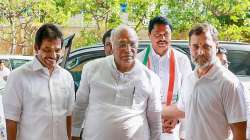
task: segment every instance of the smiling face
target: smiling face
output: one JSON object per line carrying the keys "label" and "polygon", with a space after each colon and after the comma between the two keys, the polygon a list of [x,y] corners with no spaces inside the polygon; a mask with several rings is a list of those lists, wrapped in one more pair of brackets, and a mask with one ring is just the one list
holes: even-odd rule
{"label": "smiling face", "polygon": [[48,39],[44,39],[42,42],[42,43],[39,50],[37,50],[37,54],[38,58],[42,64],[42,65],[46,67],[50,70],[54,69],[58,61],[62,54],[61,43],[61,39],[50,40]]}
{"label": "smiling face", "polygon": [[114,38],[113,45],[113,53],[114,57],[118,70],[122,71],[120,72],[125,72],[131,69],[133,66],[134,65],[137,52],[137,48],[138,42],[137,38],[133,32],[129,30],[123,30]]}
{"label": "smiling face", "polygon": [[171,43],[171,30],[169,26],[170,25],[160,24],[155,24],[151,32],[151,33],[148,34],[151,41],[152,42],[152,46],[154,50],[157,54],[161,56],[165,54],[168,48],[170,47]]}

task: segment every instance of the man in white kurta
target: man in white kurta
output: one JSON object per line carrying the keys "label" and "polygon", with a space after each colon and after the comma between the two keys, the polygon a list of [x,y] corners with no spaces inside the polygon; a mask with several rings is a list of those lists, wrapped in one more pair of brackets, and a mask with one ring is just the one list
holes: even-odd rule
{"label": "man in white kurta", "polygon": [[33,60],[16,69],[9,75],[6,87],[6,93],[3,97],[4,110],[6,119],[7,126],[8,140],[68,140],[71,136],[70,129],[71,131],[71,117],[74,98],[74,86],[73,79],[70,73],[58,65],[57,63],[60,57],[62,39],[62,35],[58,28],[52,24],[45,24],[40,27],[36,34],[36,43],[37,55]]}
{"label": "man in white kurta", "polygon": [[176,108],[175,106],[168,107],[164,107],[163,114],[164,117],[183,117],[185,111],[185,122],[186,140],[223,140],[228,138],[229,126],[231,129],[235,140],[246,140],[246,125],[247,115],[246,115],[245,90],[243,86],[235,75],[221,65],[216,63],[217,30],[209,24],[204,23],[196,25],[192,28],[189,34],[190,40],[190,47],[189,45],[192,60],[196,66],[196,69],[185,78],[182,88],[180,99]]}
{"label": "man in white kurta", "polygon": [[[150,20],[149,29],[149,37],[152,43],[152,45],[148,48],[139,53],[138,57],[148,68],[154,72],[160,77],[161,83],[161,98],[162,104],[166,104],[168,94],[167,94],[169,87],[170,75],[175,75],[173,89],[173,94],[171,104],[177,103],[179,94],[184,77],[188,75],[192,71],[190,62],[187,56],[171,47],[171,34],[172,26],[166,18],[162,17],[156,17]],[[179,133],[179,125],[176,126],[172,134],[167,133],[163,133],[160,140],[179,140],[179,137],[184,138],[184,124],[182,122],[182,129]],[[173,51],[174,55],[175,69],[175,73],[171,73],[170,70],[171,51]],[[175,122],[172,122],[173,124],[176,123],[176,119]],[[149,51],[148,53],[147,55],[147,51]]]}
{"label": "man in white kurta", "polygon": [[109,56],[89,62],[83,67],[82,78],[77,94],[76,101],[73,113],[73,132],[75,132],[74,136],[79,136],[80,130],[83,120],[85,120],[84,125],[84,129],[82,137],[85,140],[159,140],[161,132],[161,118],[160,85],[160,81],[158,77],[135,58],[138,42],[136,34],[134,30],[126,26],[120,26],[112,32],[111,39],[113,50],[113,55]]}

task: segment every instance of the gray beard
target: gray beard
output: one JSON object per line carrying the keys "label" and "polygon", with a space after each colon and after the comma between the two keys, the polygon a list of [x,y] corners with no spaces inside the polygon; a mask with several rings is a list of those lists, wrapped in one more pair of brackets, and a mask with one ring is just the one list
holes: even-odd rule
{"label": "gray beard", "polygon": [[216,56],[212,56],[210,61],[202,65],[199,64],[195,62],[194,58],[191,56],[191,60],[192,62],[195,66],[195,68],[202,68],[202,69],[207,67],[212,64],[212,65],[216,63]]}
{"label": "gray beard", "polygon": [[[214,64],[218,61],[215,60],[217,60],[216,53],[216,49],[215,48],[211,49],[210,55],[211,53],[210,61],[209,61],[206,63],[202,65],[199,64],[195,62],[195,60],[192,56],[192,54],[191,56],[191,60],[193,64],[194,64],[196,68],[205,68],[209,66],[211,63],[213,65]],[[193,53],[189,53],[191,54]]]}

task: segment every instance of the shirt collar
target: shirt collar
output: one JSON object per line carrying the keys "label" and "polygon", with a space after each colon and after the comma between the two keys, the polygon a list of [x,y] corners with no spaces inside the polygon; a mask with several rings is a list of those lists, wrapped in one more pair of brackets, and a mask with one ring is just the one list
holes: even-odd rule
{"label": "shirt collar", "polygon": [[212,68],[208,71],[209,72],[200,78],[198,78],[198,75],[197,70],[199,69],[195,68],[194,73],[196,79],[201,79],[206,78],[211,80],[215,78],[216,78],[217,73],[219,70],[221,66],[219,65],[221,64],[215,63],[212,67]]}
{"label": "shirt collar", "polygon": [[[36,55],[32,61],[32,65],[33,71],[44,70],[46,69],[47,71],[47,68],[43,66],[39,60],[38,59]],[[54,70],[58,69],[59,67],[59,66],[57,63]]]}
{"label": "shirt collar", "polygon": [[119,74],[119,77],[123,77],[124,78],[128,77],[128,76],[133,74],[136,73],[137,69],[138,71],[138,66],[140,62],[139,63],[139,59],[138,61],[136,58],[135,63],[133,67],[130,71],[126,72],[123,73],[118,70],[116,64],[115,63],[114,56],[112,55],[107,57],[111,57],[110,58],[112,69],[118,76]]}
{"label": "shirt collar", "polygon": [[162,56],[158,55],[153,48],[151,44],[151,51],[152,49],[151,53],[154,58],[161,59],[169,58],[170,57],[169,52],[170,48],[168,48],[166,53]]}

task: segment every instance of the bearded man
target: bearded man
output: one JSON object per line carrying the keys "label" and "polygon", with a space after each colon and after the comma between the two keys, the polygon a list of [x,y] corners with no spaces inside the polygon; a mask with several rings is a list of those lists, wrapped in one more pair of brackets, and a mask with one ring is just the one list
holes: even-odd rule
{"label": "bearded man", "polygon": [[231,129],[233,134],[234,140],[246,140],[246,121],[247,119],[245,97],[245,91],[242,84],[234,74],[221,65],[216,63],[216,50],[218,45],[217,36],[218,32],[211,24],[203,23],[193,27],[189,33],[189,46],[192,60],[196,67],[194,71],[188,75],[184,81],[179,102],[178,105],[166,106],[163,109],[163,116],[165,119],[174,118],[180,118],[185,116],[185,127],[186,135],[185,140],[220,140],[227,139],[229,127]]}

